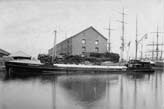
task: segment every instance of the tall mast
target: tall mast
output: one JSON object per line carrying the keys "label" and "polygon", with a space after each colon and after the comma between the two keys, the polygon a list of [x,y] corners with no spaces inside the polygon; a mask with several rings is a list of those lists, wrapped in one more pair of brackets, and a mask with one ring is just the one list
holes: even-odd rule
{"label": "tall mast", "polygon": [[108,40],[109,40],[108,43],[108,51],[110,54],[111,50],[111,26],[109,21],[109,27]]}
{"label": "tall mast", "polygon": [[54,40],[53,47],[52,60],[52,64],[56,56],[56,37],[57,31],[55,29],[54,34]]}
{"label": "tall mast", "polygon": [[[161,47],[161,55],[160,59],[162,60],[163,56],[163,47]],[[162,36],[162,45],[164,45],[163,38]]]}
{"label": "tall mast", "polygon": [[158,60],[158,58],[159,46],[158,40],[159,36],[158,25],[157,26],[157,39],[156,52],[156,60]]}
{"label": "tall mast", "polygon": [[124,9],[123,7],[122,18],[122,45],[121,43],[122,49],[122,54],[121,52],[122,57],[121,55],[122,59],[121,59],[123,62],[124,52],[124,29],[125,31],[124,24],[124,18],[125,16]]}
{"label": "tall mast", "polygon": [[142,40],[141,49],[141,59],[143,59],[143,42]]}
{"label": "tall mast", "polygon": [[156,45],[155,43],[156,47],[156,51],[155,49],[156,55],[156,60],[159,60],[159,54],[160,50],[159,52],[159,46],[163,46],[163,44],[159,44],[159,35],[160,33],[164,33],[164,32],[159,32],[158,25],[157,26],[157,31],[156,32],[152,32],[152,33],[156,33]]}
{"label": "tall mast", "polygon": [[135,59],[137,59],[138,46],[138,19],[136,15],[136,38],[135,43],[136,41],[135,45],[136,43],[135,55]]}
{"label": "tall mast", "polygon": [[120,46],[121,51],[120,55],[121,55],[120,61],[123,61],[124,57],[125,41],[124,37],[125,35],[125,17],[126,13],[124,11],[124,7],[121,14],[122,16],[122,20],[118,22],[122,23],[122,30],[121,43],[121,48]]}
{"label": "tall mast", "polygon": [[152,60],[154,60],[154,40],[153,43],[152,48],[153,46],[152,55]]}
{"label": "tall mast", "polygon": [[111,50],[111,30],[114,30],[111,28],[111,24],[109,19],[109,27],[108,28],[104,28],[108,30],[108,51],[110,54]]}
{"label": "tall mast", "polygon": [[[153,46],[152,55],[152,60],[154,57],[154,51],[156,53],[156,58],[155,56],[156,60],[159,60],[159,54],[160,50],[159,52],[159,46],[163,46],[164,44],[162,43],[163,44],[159,44],[159,35],[160,33],[164,33],[164,32],[159,32],[158,25],[157,26],[157,31],[156,32],[152,32],[150,33],[155,33],[156,35],[156,42],[155,44],[153,39],[153,44],[148,44],[149,46]],[[155,45],[156,46],[155,51],[154,49]],[[160,51],[162,52],[164,51]],[[162,54],[163,53],[161,53],[161,54]]]}

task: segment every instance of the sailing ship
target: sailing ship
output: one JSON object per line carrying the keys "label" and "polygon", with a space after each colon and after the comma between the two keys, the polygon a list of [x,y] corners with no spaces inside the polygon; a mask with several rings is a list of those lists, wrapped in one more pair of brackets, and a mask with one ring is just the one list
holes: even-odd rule
{"label": "sailing ship", "polygon": [[152,64],[154,69],[161,70],[163,70],[164,68],[164,64],[163,51],[164,53],[163,48],[164,44],[163,39],[162,40],[161,38],[162,42],[159,42],[159,35],[160,33],[164,33],[164,32],[159,32],[158,27],[157,25],[157,31],[152,33],[156,33],[156,44],[153,40],[152,44],[148,44],[147,46],[152,46],[152,50],[148,52],[152,53],[151,54],[151,58],[149,59],[155,63]]}
{"label": "sailing ship", "polygon": [[137,72],[142,73],[153,73],[154,71],[154,70],[151,65],[150,62],[143,61],[139,60],[130,60],[127,64],[127,71]]}

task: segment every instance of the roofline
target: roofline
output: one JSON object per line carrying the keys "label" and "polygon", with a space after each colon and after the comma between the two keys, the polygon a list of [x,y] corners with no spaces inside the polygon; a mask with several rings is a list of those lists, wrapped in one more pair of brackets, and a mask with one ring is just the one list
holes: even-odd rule
{"label": "roofline", "polygon": [[0,49],[1,52],[2,50],[1,54],[2,53],[6,55],[9,55],[10,53],[2,49]]}
{"label": "roofline", "polygon": [[106,40],[108,40],[106,37],[99,32],[93,27],[91,25],[92,30],[93,29],[101,36]]}
{"label": "roofline", "polygon": [[76,34],[58,43],[56,46],[64,42],[65,41],[77,36],[78,35],[82,33],[91,28],[95,31],[102,37],[106,40],[108,39],[105,37],[92,26],[89,27]]}

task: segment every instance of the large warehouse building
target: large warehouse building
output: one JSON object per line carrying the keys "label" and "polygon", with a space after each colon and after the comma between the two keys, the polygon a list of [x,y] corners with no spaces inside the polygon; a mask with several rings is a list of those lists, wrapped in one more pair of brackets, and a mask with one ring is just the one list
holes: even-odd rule
{"label": "large warehouse building", "polygon": [[[106,38],[94,28],[92,26],[88,28],[73,36],[57,44],[55,48],[56,48],[56,55],[64,54],[69,55],[81,55],[83,54],[92,52],[103,53],[107,52],[107,38]],[[53,52],[53,48],[52,48],[50,49],[49,50],[49,55],[51,55],[52,57]]]}

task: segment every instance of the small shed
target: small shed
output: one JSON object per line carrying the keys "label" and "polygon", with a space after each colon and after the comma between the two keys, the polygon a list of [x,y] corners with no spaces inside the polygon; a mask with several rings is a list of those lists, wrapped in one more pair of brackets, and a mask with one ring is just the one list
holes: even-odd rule
{"label": "small shed", "polygon": [[10,54],[10,53],[2,49],[0,49],[0,57],[7,56]]}
{"label": "small shed", "polygon": [[9,55],[11,57],[14,59],[31,59],[31,56],[27,54],[22,51],[18,51],[14,53]]}

